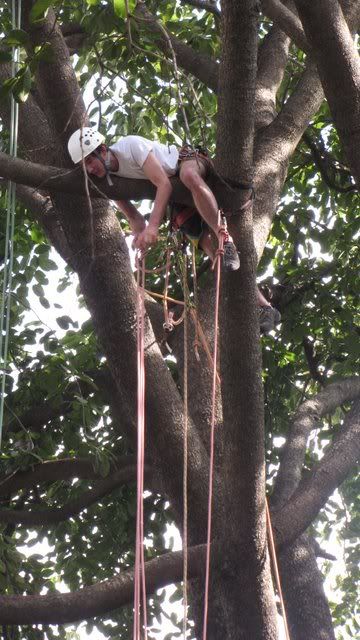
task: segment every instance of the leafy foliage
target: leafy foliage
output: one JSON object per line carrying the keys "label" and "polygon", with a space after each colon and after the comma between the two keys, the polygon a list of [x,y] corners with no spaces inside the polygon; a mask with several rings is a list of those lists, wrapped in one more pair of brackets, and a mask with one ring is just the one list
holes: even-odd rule
{"label": "leafy foliage", "polygon": [[[325,156],[330,187],[304,138],[292,160],[279,209],[259,269],[261,286],[283,313],[280,333],[263,339],[263,350],[269,490],[279,459],[279,444],[286,438],[290,417],[304,399],[311,396],[327,382],[358,372],[360,355],[359,279],[359,204],[357,191],[343,189],[353,187],[326,104],[310,125],[308,134]],[[43,234],[20,203],[16,212],[15,243],[16,253],[12,289],[9,373],[6,378],[5,440],[0,459],[1,476],[32,468],[38,463],[65,458],[89,458],[98,477],[108,477],[122,456],[133,454],[132,444],[113,416],[106,392],[96,382],[105,367],[90,319],[83,322],[63,311],[48,283],[52,272],[58,273],[57,293],[65,300],[72,275],[70,268],[60,269]],[[151,30],[132,16],[134,2],[117,1],[51,2],[36,0],[31,13],[34,22],[41,21],[51,3],[55,7],[60,24],[76,24],[83,40],[72,61],[82,90],[94,96],[89,102],[89,118],[106,136],[109,143],[126,134],[137,134],[171,143],[185,142],[187,120],[192,141],[215,151],[216,95],[197,80],[180,71],[177,78],[170,57],[164,57]],[[0,587],[3,594],[37,593],[58,590],[60,581],[72,590],[106,579],[133,564],[135,499],[134,486],[122,486],[73,517],[50,527],[44,526],[28,531],[20,526],[2,525],[0,540]],[[338,535],[344,545],[345,575],[337,578],[337,590],[342,596],[333,606],[334,623],[340,639],[357,633],[355,609],[359,554],[354,538],[359,535],[359,479],[352,475],[341,488],[341,499],[324,509],[314,527],[322,545],[330,539],[333,522],[338,522]],[[220,39],[215,16],[183,4],[163,0],[146,3],[171,33],[201,53],[219,59]],[[41,61],[51,61],[52,51],[47,44],[31,55],[27,49],[27,32],[12,29],[6,7],[0,13],[2,34],[0,63],[9,61],[12,46],[21,47],[20,67],[15,78],[2,84],[1,100],[13,94],[16,100],[25,101],[33,87],[36,68]],[[18,510],[58,507],[81,496],[89,487],[89,480],[64,478],[2,496],[2,505]],[[173,517],[163,496],[148,495],[145,506],[148,559],[165,551],[164,532]],[[310,441],[306,463],[309,469],[337,433],[347,410],[346,406],[327,418]],[[129,608],[93,620],[96,628],[107,638],[127,638],[132,615]],[[278,108],[288,100],[304,67],[304,54],[294,50],[278,96]],[[13,638],[71,637],[63,626],[56,632],[48,628],[13,630]],[[56,311],[56,330],[38,317],[27,319],[36,296],[45,314]],[[3,190],[0,200],[0,255],[4,256],[6,195]],[[166,244],[164,227],[163,240],[150,256],[149,269],[162,263]],[[151,274],[147,286],[157,293],[163,291],[163,275]],[[170,295],[181,296],[180,270],[176,268],[170,286]],[[51,546],[48,555],[28,554],[33,544],[45,541]],[[151,614],[159,617],[163,596],[152,599]],[[52,409],[47,420],[38,425],[37,416],[45,408]],[[178,379],[177,363],[169,361],[174,377]],[[6,148],[8,132],[3,128],[0,135]],[[265,19],[260,26],[264,35],[270,26]],[[203,256],[197,256],[199,270],[204,266]],[[207,276],[200,276],[200,286]]]}

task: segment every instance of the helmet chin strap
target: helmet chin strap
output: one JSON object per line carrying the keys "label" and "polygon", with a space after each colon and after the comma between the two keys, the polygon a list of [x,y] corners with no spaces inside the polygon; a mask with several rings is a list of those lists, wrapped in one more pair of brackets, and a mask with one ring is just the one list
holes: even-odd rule
{"label": "helmet chin strap", "polygon": [[104,162],[104,166],[106,171],[106,177],[109,185],[112,186],[113,184],[113,182],[110,176],[111,162],[111,153],[109,149],[107,149],[107,152],[106,157]]}
{"label": "helmet chin strap", "polygon": [[108,182],[109,186],[113,186],[113,182],[110,175],[111,163],[111,153],[109,149],[107,149],[106,157],[104,161],[102,154],[97,151],[93,152],[103,165],[105,169],[107,182]]}

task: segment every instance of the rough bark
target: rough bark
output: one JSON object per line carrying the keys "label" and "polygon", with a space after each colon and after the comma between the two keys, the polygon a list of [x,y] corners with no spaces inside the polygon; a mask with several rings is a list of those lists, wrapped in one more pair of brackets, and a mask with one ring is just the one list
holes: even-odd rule
{"label": "rough bark", "polygon": [[331,640],[335,640],[335,636],[330,613],[323,587],[323,577],[318,569],[313,546],[309,538],[303,534],[294,544],[289,546],[279,554],[279,560],[283,591],[290,636],[294,640]]}
{"label": "rough bark", "polygon": [[[129,604],[133,601],[133,570],[128,570],[111,579],[69,594],[52,593],[44,596],[39,595],[33,596],[0,596],[0,624],[15,624],[20,625],[41,623],[46,624],[60,624],[69,623],[107,613]],[[146,588],[149,595],[167,584],[181,580],[183,569],[183,561],[182,552],[176,552],[161,556],[146,563]],[[189,579],[202,572],[205,555],[204,545],[189,550]]]}
{"label": "rough bark", "polygon": [[360,141],[360,61],[357,48],[353,39],[338,0],[321,0],[314,2],[307,0],[296,0],[296,5],[308,39],[311,45],[314,58],[316,62],[323,88],[333,116],[335,124],[352,172],[358,185],[360,184],[360,161],[358,152]]}
{"label": "rough bark", "polygon": [[360,390],[360,380],[357,376],[330,384],[317,395],[303,403],[298,410],[290,427],[289,433],[283,453],[272,499],[272,504],[278,506],[287,502],[299,485],[301,476],[307,441],[312,429],[316,428],[322,416],[332,412],[335,408],[343,403],[353,400],[359,396]]}
{"label": "rough bark", "polygon": [[[14,493],[24,488],[29,488],[44,483],[59,480],[67,481],[75,477],[82,479],[97,479],[101,478],[100,472],[95,472],[95,464],[94,460],[77,458],[67,458],[65,459],[46,461],[40,464],[35,465],[31,470],[25,471],[18,471],[9,475],[0,478],[0,495],[5,495],[10,493]],[[130,456],[119,459],[114,467],[135,464],[135,459]]]}
{"label": "rough bark", "polygon": [[[222,287],[221,316],[221,390],[223,405],[223,423],[222,436],[226,442],[221,467],[223,494],[223,505],[219,506],[215,522],[215,533],[226,541],[226,546],[218,540],[221,557],[221,568],[215,564],[216,589],[223,597],[222,603],[227,615],[223,622],[222,637],[234,638],[276,638],[276,620],[266,547],[263,429],[261,366],[255,304],[255,264],[251,208],[230,229],[239,231],[239,246],[242,260],[240,272],[225,275]],[[253,166],[254,107],[256,83],[256,63],[257,17],[255,1],[239,3],[235,0],[222,2],[222,33],[223,49],[219,75],[218,127],[217,136],[217,166],[222,174],[232,180],[248,183],[252,180]],[[221,638],[221,627],[215,612],[211,619],[211,638]],[[241,341],[229,342],[235,327],[242,336]],[[258,577],[250,586],[249,574]],[[248,560],[243,561],[245,547]],[[244,611],[248,621],[244,625]]]}
{"label": "rough bark", "polygon": [[301,22],[297,16],[282,2],[279,0],[262,0],[261,5],[266,16],[267,16],[277,24],[282,30],[296,45],[299,48],[306,52],[309,52],[309,46],[304,33]]}
{"label": "rough bark", "polygon": [[255,102],[255,129],[258,130],[270,124],[276,116],[276,99],[279,87],[282,81],[288,59],[290,43],[289,37],[275,25],[265,38],[259,50],[257,80]]}
{"label": "rough bark", "polygon": [[[301,481],[288,502],[282,508],[275,511],[275,520],[277,544],[281,546],[293,542],[311,523],[315,518],[328,499],[347,477],[360,457],[360,403],[358,399],[353,405],[351,411],[347,414],[340,432],[328,449],[324,456]],[[287,463],[289,472],[291,463],[288,458]]]}
{"label": "rough bark", "polygon": [[[63,521],[78,514],[84,509],[93,504],[116,489],[125,484],[134,483],[136,479],[136,466],[132,465],[118,471],[112,472],[110,476],[102,480],[98,480],[93,488],[84,492],[78,497],[69,501],[64,505],[60,507],[57,506],[35,510],[26,510],[20,511],[16,509],[0,509],[0,522],[5,524],[23,524],[29,527],[55,524]],[[145,471],[145,484],[148,485],[150,473],[148,467]]]}

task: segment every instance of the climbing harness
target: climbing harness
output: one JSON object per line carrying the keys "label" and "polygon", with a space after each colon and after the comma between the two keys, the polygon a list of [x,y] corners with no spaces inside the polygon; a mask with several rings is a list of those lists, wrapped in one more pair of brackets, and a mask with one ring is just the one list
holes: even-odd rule
{"label": "climbing harness", "polygon": [[[16,186],[14,182],[9,181],[7,195],[7,205],[6,228],[4,255],[3,283],[1,305],[0,348],[1,384],[0,419],[0,447],[1,443],[4,411],[5,395],[5,386],[7,371],[9,338],[11,307],[11,300],[12,278],[14,255],[14,238],[15,216],[16,194]],[[11,113],[10,136],[10,144],[9,155],[16,157],[17,153],[18,129],[18,104],[11,95]],[[17,7],[15,0],[12,0],[12,29],[20,29],[21,23],[21,0],[18,0]],[[13,48],[11,72],[13,78],[16,74],[19,63],[19,47]]]}
{"label": "climbing harness", "polygon": [[147,640],[146,586],[145,581],[144,534],[144,515],[143,510],[144,476],[145,430],[145,369],[144,346],[144,332],[145,310],[144,306],[145,288],[145,266],[143,257],[137,256],[137,372],[137,496],[135,562],[134,585],[134,621],[133,640],[141,640],[142,636],[141,629],[141,611],[143,621],[144,639]]}

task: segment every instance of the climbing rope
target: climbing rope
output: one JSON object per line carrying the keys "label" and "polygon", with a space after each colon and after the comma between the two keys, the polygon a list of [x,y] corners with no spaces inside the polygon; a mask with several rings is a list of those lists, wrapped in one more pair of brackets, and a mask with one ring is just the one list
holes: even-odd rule
{"label": "climbing rope", "polygon": [[[12,277],[14,257],[14,236],[15,216],[16,194],[16,184],[9,180],[7,194],[7,206],[6,227],[4,260],[3,281],[1,305],[0,348],[1,386],[0,413],[0,447],[1,445],[5,399],[5,387],[7,371],[9,338],[11,306],[11,299]],[[18,129],[18,105],[15,101],[13,96],[11,96],[11,109],[10,142],[9,155],[16,157],[17,153]],[[12,29],[20,29],[21,23],[21,0],[18,1],[16,11],[16,1],[12,0]],[[11,76],[14,77],[18,69],[19,59],[19,48],[17,47],[12,50]]]}
{"label": "climbing rope", "polygon": [[193,281],[194,303],[194,307],[193,311],[195,328],[195,332],[194,343],[193,343],[196,360],[200,363],[199,346],[199,325],[197,317],[198,315],[198,292],[197,283],[196,260],[196,251],[194,243],[192,246],[192,263]]}
{"label": "climbing rope", "polygon": [[[214,350],[212,356],[204,333],[197,316],[196,308],[189,308],[189,292],[187,278],[187,257],[185,253],[182,263],[182,282],[184,302],[168,297],[170,270],[170,249],[166,250],[165,285],[163,295],[148,290],[148,294],[162,299],[164,311],[164,328],[170,332],[177,323],[184,322],[184,445],[183,460],[183,639],[186,640],[188,621],[187,615],[188,599],[188,506],[187,498],[188,488],[188,320],[189,314],[194,322],[196,338],[194,344],[196,348],[195,355],[198,360],[197,344],[202,344],[213,372],[212,381],[209,480],[205,583],[203,629],[203,640],[207,640],[208,609],[210,570],[212,510],[215,432],[216,394],[220,379],[217,369],[218,351],[219,307],[221,267],[221,257],[224,252],[223,246],[227,231],[225,217],[220,227],[221,213],[219,211],[219,244],[213,267],[216,271],[214,335]],[[144,311],[145,277],[146,269],[143,261],[137,258],[136,266],[137,272],[137,323],[138,345],[138,478],[136,544],[134,604],[134,640],[141,640],[141,594],[143,602],[143,616],[144,638],[147,639],[144,545],[143,498],[144,482],[145,398],[144,336]],[[276,585],[280,600],[286,640],[290,640],[290,636],[281,585],[268,503],[266,502],[266,520],[270,553]],[[183,306],[183,311],[180,319],[174,321],[173,312],[168,310],[168,301]],[[193,251],[194,284],[196,288],[195,256]]]}
{"label": "climbing rope", "polygon": [[[209,589],[210,563],[211,527],[212,515],[213,478],[214,458],[215,430],[216,397],[217,383],[217,363],[218,341],[218,325],[219,307],[220,289],[221,257],[224,252],[224,239],[227,233],[226,226],[220,227],[218,240],[219,244],[215,259],[216,278],[215,301],[214,336],[213,372],[212,383],[212,400],[210,442],[209,486],[208,497],[208,511],[207,534],[206,561],[205,587],[204,604],[203,633],[203,640],[206,640],[207,636],[208,605]],[[218,223],[220,224],[221,219],[219,210],[219,219]]]}
{"label": "climbing rope", "polygon": [[188,501],[187,503],[188,483],[188,315],[187,311],[189,300],[189,294],[187,282],[187,257],[185,253],[184,257],[183,270],[184,314],[184,329],[183,333],[184,345],[184,377],[183,386],[184,390],[183,394],[184,410],[184,439],[183,462],[183,638],[186,640],[187,628],[187,606],[188,602],[187,595],[188,557]]}
{"label": "climbing rope", "polygon": [[266,499],[266,518],[268,537],[270,554],[272,563],[275,580],[279,596],[286,640],[291,640],[288,625],[283,595],[281,584],[280,575],[278,567],[277,557],[274,539],[272,526],[268,502]]}
{"label": "climbing rope", "polygon": [[144,515],[143,510],[144,474],[145,428],[145,369],[144,346],[144,329],[145,311],[144,307],[145,289],[145,266],[143,258],[137,256],[137,351],[137,473],[137,494],[135,563],[134,586],[134,619],[133,640],[140,640],[142,636],[141,629],[141,610],[143,619],[144,639],[147,640],[146,586],[145,579],[144,536]]}

